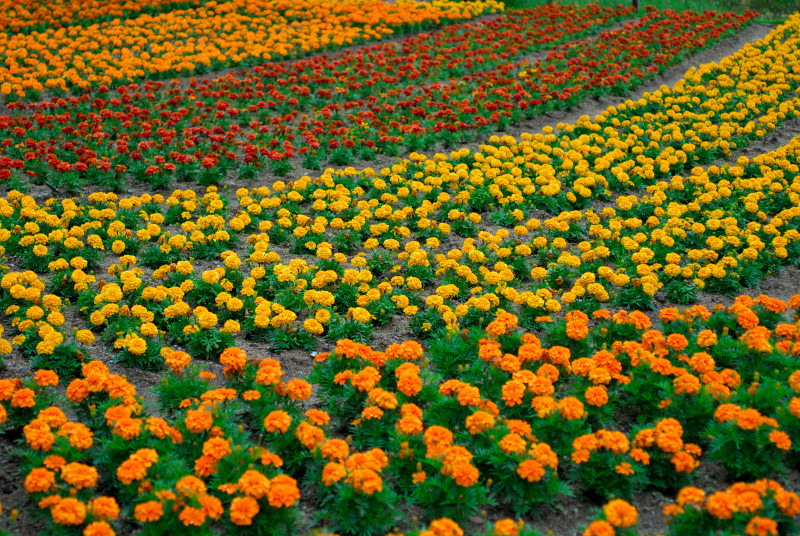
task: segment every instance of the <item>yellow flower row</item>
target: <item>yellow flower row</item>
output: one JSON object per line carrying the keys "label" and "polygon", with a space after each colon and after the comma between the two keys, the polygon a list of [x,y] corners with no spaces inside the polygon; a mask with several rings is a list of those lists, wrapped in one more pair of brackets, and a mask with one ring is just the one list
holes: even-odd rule
{"label": "yellow flower row", "polygon": [[378,0],[345,0],[333,3],[320,0],[301,0],[294,2],[271,0],[229,0],[219,2],[211,1],[200,7],[153,15],[145,14],[124,21],[116,20],[88,26],[77,25],[31,33],[0,33],[0,92],[5,98],[20,97],[45,90],[66,90],[72,87],[83,88],[149,76],[163,77],[170,73],[207,72],[227,66],[256,63],[382,38],[401,26],[425,22],[437,24],[449,20],[469,19],[486,12],[502,11],[502,3],[493,0],[464,2],[436,0],[430,3],[405,0],[392,4]]}

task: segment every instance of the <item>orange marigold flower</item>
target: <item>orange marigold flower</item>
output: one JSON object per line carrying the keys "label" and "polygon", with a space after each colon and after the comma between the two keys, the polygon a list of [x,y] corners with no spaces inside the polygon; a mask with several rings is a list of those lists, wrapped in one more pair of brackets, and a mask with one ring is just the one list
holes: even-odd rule
{"label": "orange marigold flower", "polygon": [[191,475],[187,475],[178,480],[178,481],[175,485],[175,489],[182,495],[185,497],[196,497],[200,495],[205,494],[207,489],[205,483],[200,479]]}
{"label": "orange marigold flower", "polygon": [[173,373],[180,375],[183,371],[191,362],[191,356],[187,353],[183,351],[172,351],[165,358],[166,363]]}
{"label": "orange marigold flower", "polygon": [[632,526],[636,524],[638,520],[638,514],[634,506],[622,499],[615,499],[606,504],[603,508],[606,520],[614,526],[622,528]]}
{"label": "orange marigold flower", "polygon": [[239,348],[231,347],[223,351],[220,356],[220,363],[225,366],[224,371],[226,377],[231,373],[239,373],[243,372],[247,362],[247,355],[245,351]]}
{"label": "orange marigold flower", "polygon": [[640,448],[635,448],[630,451],[630,455],[633,460],[640,463],[644,465],[649,465],[650,461],[650,454]]}
{"label": "orange marigold flower", "polygon": [[289,414],[282,410],[274,410],[265,417],[263,422],[265,429],[269,432],[274,432],[285,433],[289,430],[292,420]]}
{"label": "orange marigold flower", "polygon": [[641,330],[645,330],[649,329],[652,325],[651,321],[647,315],[640,311],[637,310],[632,312],[628,316],[627,323],[634,325],[637,329]]}
{"label": "orange marigold flower", "polygon": [[114,434],[119,436],[126,440],[132,440],[140,435],[142,426],[142,422],[140,419],[125,417],[120,417],[115,420],[113,431]]}
{"label": "orange marigold flower", "polygon": [[101,520],[107,520],[112,521],[118,518],[120,511],[119,505],[114,497],[102,496],[89,501],[87,509],[94,519]]}
{"label": "orange marigold flower", "polygon": [[526,437],[532,434],[532,429],[531,425],[527,422],[523,420],[517,419],[509,419],[505,421],[506,426],[510,431],[518,434],[524,437]]}
{"label": "orange marigold flower", "polygon": [[715,411],[714,416],[715,420],[720,423],[725,422],[736,419],[738,415],[741,411],[741,409],[738,405],[730,404],[721,404]]}
{"label": "orange marigold flower", "polygon": [[207,516],[203,509],[189,506],[185,506],[179,514],[179,520],[186,526],[202,526],[205,522]]}
{"label": "orange marigold flower", "polygon": [[311,423],[317,426],[328,426],[330,422],[330,416],[326,411],[317,409],[310,409],[305,412],[306,416]]}
{"label": "orange marigold flower", "polygon": [[105,521],[94,521],[86,526],[83,531],[83,536],[115,536],[115,533],[111,526]]}
{"label": "orange marigold flower", "polygon": [[545,474],[545,469],[538,461],[531,459],[527,459],[520,462],[516,472],[522,478],[530,482],[535,482],[540,481]]}
{"label": "orange marigold flower", "polygon": [[479,388],[466,384],[462,384],[462,385],[458,392],[457,399],[461,406],[469,406],[474,407],[479,406],[481,399]]}
{"label": "orange marigold flower", "polygon": [[666,341],[669,347],[676,351],[681,351],[685,349],[688,345],[688,341],[684,335],[674,333],[667,336]]}
{"label": "orange marigold flower", "polygon": [[230,518],[233,523],[240,526],[244,526],[251,525],[253,517],[258,514],[260,509],[257,501],[251,497],[237,497],[233,499],[230,508]]}
{"label": "orange marigold flower", "polygon": [[28,444],[33,450],[41,450],[45,452],[49,451],[55,441],[55,436],[52,434],[50,426],[44,421],[39,419],[35,419],[23,427],[23,433]]}
{"label": "orange marigold flower", "polygon": [[709,329],[706,329],[699,332],[697,336],[697,342],[699,346],[706,348],[713,346],[717,344],[718,340],[717,336],[715,332]]}
{"label": "orange marigold flower", "polygon": [[29,493],[46,492],[55,484],[55,473],[45,468],[34,468],[27,476],[24,484],[25,488]]}
{"label": "orange marigold flower", "polygon": [[66,462],[62,456],[54,455],[50,455],[44,459],[43,463],[48,469],[52,470],[56,470],[63,466]]}
{"label": "orange marigold flower", "polygon": [[684,373],[674,379],[673,384],[676,394],[682,394],[693,395],[699,393],[701,386],[699,378],[689,373]]}
{"label": "orange marigold flower", "polygon": [[228,440],[218,437],[207,439],[203,444],[202,453],[207,456],[216,461],[218,461],[232,452],[232,450]]}
{"label": "orange marigold flower", "polygon": [[325,442],[326,438],[323,430],[304,421],[300,423],[295,431],[295,436],[307,449],[312,450]]}
{"label": "orange marigold flower", "polygon": [[599,430],[596,435],[599,442],[599,446],[607,450],[610,450],[618,454],[627,452],[630,448],[630,444],[628,439],[624,433],[617,431]]}
{"label": "orange marigold flower", "polygon": [[514,380],[510,380],[503,385],[502,390],[502,400],[506,406],[511,407],[521,404],[524,395],[526,391],[525,385],[521,382]]}
{"label": "orange marigold flower", "polygon": [[50,407],[42,410],[38,413],[37,419],[42,420],[48,424],[52,428],[59,428],[67,422],[67,417],[61,409],[55,406]]}
{"label": "orange marigold flower", "polygon": [[270,487],[267,496],[270,506],[277,508],[282,507],[290,507],[297,503],[300,498],[300,493],[295,479],[287,475],[280,474],[271,479]]}
{"label": "orange marigold flower", "polygon": [[82,489],[95,486],[98,480],[99,476],[97,471],[94,467],[75,462],[66,465],[61,468],[61,478],[68,484],[78,489]]}
{"label": "orange marigold flower", "polygon": [[457,523],[447,518],[441,518],[433,521],[429,525],[429,532],[431,532],[433,536],[463,536],[464,533]]}
{"label": "orange marigold flower", "polygon": [[661,309],[659,316],[659,319],[666,321],[675,321],[681,318],[681,315],[677,308],[671,307],[667,308]]}
{"label": "orange marigold flower", "polygon": [[566,333],[569,338],[578,341],[582,340],[588,336],[589,331],[588,326],[585,322],[577,321],[568,321],[566,325]]}
{"label": "orange marigold flower", "polygon": [[519,527],[515,521],[509,518],[505,518],[497,521],[494,525],[492,533],[493,536],[517,536],[519,533]]}
{"label": "orange marigold flower", "polygon": [[800,514],[800,498],[796,493],[780,489],[780,490],[775,491],[774,498],[779,508],[783,514],[789,517],[793,517]]}
{"label": "orange marigold flower", "polygon": [[85,380],[81,379],[76,379],[69,383],[66,393],[67,398],[71,401],[77,403],[83,402],[90,394]]}
{"label": "orange marigold flower", "polygon": [[29,408],[34,407],[36,403],[35,393],[32,389],[25,387],[14,392],[11,398],[11,403],[12,407],[23,408]]}
{"label": "orange marigold flower", "polygon": [[562,346],[553,346],[547,350],[546,357],[547,355],[547,360],[556,365],[561,366],[565,366],[569,365],[571,354],[570,349]]}
{"label": "orange marigold flower", "polygon": [[753,514],[760,510],[763,506],[763,502],[760,495],[757,491],[747,490],[734,495],[735,506],[734,510]]}
{"label": "orange marigold flower", "polygon": [[486,431],[494,427],[495,423],[494,417],[488,412],[482,410],[478,410],[466,418],[466,427],[470,434],[475,435]]}
{"label": "orange marigold flower", "polygon": [[371,469],[363,468],[358,468],[348,474],[346,480],[354,489],[362,492],[370,496],[376,492],[381,492],[383,488],[381,478],[376,472]]}
{"label": "orange marigold flower", "polygon": [[756,313],[749,309],[739,310],[737,317],[737,323],[742,327],[747,330],[752,329],[759,325],[760,321]]}
{"label": "orange marigold flower", "polygon": [[576,420],[582,418],[584,415],[584,405],[580,400],[574,397],[567,397],[558,402],[558,407],[559,411],[564,418],[568,420]]}
{"label": "orange marigold flower", "polygon": [[400,418],[396,424],[396,428],[403,434],[412,435],[422,433],[423,427],[422,419],[414,415],[405,415]]}
{"label": "orange marigold flower", "polygon": [[615,471],[622,475],[629,476],[635,473],[630,463],[626,462],[615,465]]}
{"label": "orange marigold flower", "polygon": [[509,454],[525,452],[528,443],[518,434],[511,432],[503,437],[497,444],[503,451]]}
{"label": "orange marigold flower", "polygon": [[677,472],[691,473],[699,464],[690,454],[684,451],[674,453],[670,460]]}
{"label": "orange marigold flower", "polygon": [[601,407],[608,403],[608,392],[605,386],[600,385],[598,386],[592,386],[586,389],[585,396],[587,403],[592,406]]}
{"label": "orange marigold flower", "polygon": [[62,498],[61,500],[52,507],[51,514],[53,521],[59,524],[75,526],[83,523],[86,517],[86,507],[82,502],[72,497]]}
{"label": "orange marigold flower", "polygon": [[261,394],[260,391],[256,390],[248,390],[244,392],[243,391],[242,396],[243,400],[248,401],[252,401],[257,400],[261,398]]}
{"label": "orange marigold flower", "polygon": [[220,500],[212,495],[203,494],[198,497],[198,501],[201,505],[205,514],[213,519],[218,520],[224,512],[224,508]]}
{"label": "orange marigold flower", "polygon": [[409,397],[417,395],[423,389],[422,381],[418,374],[412,371],[400,375],[397,384],[397,390]]}
{"label": "orange marigold flower", "polygon": [[697,487],[687,486],[680,490],[677,496],[677,505],[683,506],[691,504],[701,506],[704,501],[706,496],[705,491]]}
{"label": "orange marigold flower", "polygon": [[281,381],[283,374],[281,367],[280,362],[272,358],[269,358],[261,360],[255,379],[256,383],[266,386],[274,385]]}
{"label": "orange marigold flower", "polygon": [[583,533],[583,536],[614,536],[615,532],[614,527],[608,522],[604,520],[596,520],[591,523]]}
{"label": "orange marigold flower", "polygon": [[756,410],[752,408],[745,408],[736,415],[736,424],[741,428],[745,430],[753,430],[759,427],[764,421],[763,416]]}
{"label": "orange marigold flower", "polygon": [[371,366],[368,366],[363,369],[351,377],[350,380],[351,384],[359,390],[359,391],[366,392],[374,388],[380,380],[381,376],[377,369]]}
{"label": "orange marigold flower", "polygon": [[265,475],[256,470],[251,469],[244,472],[240,477],[237,483],[240,491],[246,495],[254,498],[259,499],[266,495],[269,490],[271,482]]}
{"label": "orange marigold flower", "polygon": [[310,383],[302,379],[292,379],[286,385],[286,392],[290,399],[303,401],[307,399],[312,395],[312,387]]}
{"label": "orange marigold flower", "polygon": [[40,369],[34,373],[34,380],[37,385],[41,387],[48,386],[55,386],[59,384],[59,378],[57,373],[52,370]]}
{"label": "orange marigold flower", "polygon": [[706,510],[713,516],[719,519],[731,519],[734,511],[734,503],[728,493],[723,491],[718,491],[709,496],[706,501]]}
{"label": "orange marigold flower", "polygon": [[767,536],[769,535],[778,536],[778,523],[772,519],[758,516],[754,516],[748,523],[745,529],[745,533],[749,536]]}
{"label": "orange marigold flower", "polygon": [[531,406],[537,413],[540,418],[544,418],[554,413],[558,408],[558,404],[552,396],[535,396],[531,402]]}
{"label": "orange marigold flower", "polygon": [[334,462],[330,462],[323,468],[322,477],[322,481],[325,486],[329,486],[343,479],[347,474],[345,467],[340,463]]}
{"label": "orange marigold flower", "polygon": [[444,454],[447,449],[452,445],[453,435],[451,431],[441,426],[433,425],[426,429],[423,436],[427,449],[426,453],[426,457],[431,458]]}
{"label": "orange marigold flower", "polygon": [[329,439],[321,446],[320,450],[323,458],[333,460],[344,460],[349,454],[349,446],[347,442],[341,439],[333,438],[334,439]]}
{"label": "orange marigold flower", "polygon": [[769,435],[770,441],[774,444],[780,449],[788,451],[791,447],[792,443],[790,436],[786,433],[782,431],[778,430],[772,430]]}
{"label": "orange marigold flower", "polygon": [[[462,462],[447,466],[447,473],[455,481],[457,485],[464,487],[469,487],[477,483],[479,476],[479,471],[470,463]],[[444,467],[442,472],[444,473]]]}
{"label": "orange marigold flower", "polygon": [[210,430],[213,424],[213,414],[204,407],[199,408],[194,410],[188,410],[187,415],[184,422],[188,430],[193,433],[199,433]]}

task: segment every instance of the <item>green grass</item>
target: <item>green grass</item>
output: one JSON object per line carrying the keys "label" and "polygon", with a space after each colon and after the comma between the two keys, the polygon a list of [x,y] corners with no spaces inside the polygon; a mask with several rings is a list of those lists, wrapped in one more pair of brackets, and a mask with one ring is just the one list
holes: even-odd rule
{"label": "green grass", "polygon": [[[798,10],[797,0],[640,0],[640,9],[647,5],[651,5],[659,9],[665,9],[690,10],[700,12],[708,10],[719,11],[731,11],[739,13],[749,9],[759,12],[761,16],[757,20],[761,22],[775,23],[784,21],[786,16]],[[632,0],[563,0],[563,3],[585,6],[594,3],[598,3],[602,6],[612,6],[620,4],[626,5],[630,4]],[[547,0],[505,0],[506,9],[515,9],[531,7],[547,3]]]}

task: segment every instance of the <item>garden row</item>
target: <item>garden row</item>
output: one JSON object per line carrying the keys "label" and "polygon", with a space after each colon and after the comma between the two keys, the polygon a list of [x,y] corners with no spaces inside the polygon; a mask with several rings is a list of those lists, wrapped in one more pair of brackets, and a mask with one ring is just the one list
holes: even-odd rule
{"label": "garden row", "polygon": [[[584,535],[634,534],[638,511],[627,501],[639,490],[656,489],[677,497],[663,512],[672,519],[667,534],[796,534],[800,497],[768,477],[781,477],[800,460],[800,373],[795,362],[800,349],[800,316],[785,324],[786,302],[764,296],[738,299],[731,307],[663,309],[655,326],[640,312],[597,310],[590,316],[575,311],[539,330],[539,336],[519,330],[517,316],[502,312],[483,329],[441,332],[426,349],[411,340],[379,351],[349,340],[339,340],[333,353],[320,354],[309,378],[285,380],[278,360],[256,358],[237,348],[225,349],[218,360],[226,367],[223,386],[210,387],[211,374],[200,370],[185,351],[164,354],[170,369],[157,389],[159,414],[142,407],[134,386],[98,361],[84,363],[81,378],[69,382],[65,395],[58,395],[60,378],[51,370],[39,370],[29,378],[0,380],[0,407],[4,429],[23,433],[25,447],[21,452],[24,486],[34,502],[24,508],[43,519],[49,534],[96,536],[137,531],[148,536],[181,529],[196,534],[295,534],[316,528],[343,534],[392,534],[460,535],[467,518],[491,507],[525,517],[575,492],[608,503]],[[712,463],[723,466],[730,478],[759,479],[707,491],[693,485],[700,468]],[[493,525],[494,534],[535,534],[505,518]],[[418,511],[431,526],[420,533],[404,512]],[[304,404],[315,391],[321,407]],[[797,310],[800,294],[787,304]],[[301,505],[315,514],[300,516]]]}
{"label": "garden row", "polygon": [[[28,180],[74,191],[89,183],[103,189],[120,190],[131,180],[163,187],[178,179],[216,185],[231,174],[249,180],[266,167],[279,176],[291,171],[295,155],[303,155],[303,165],[318,170],[324,161],[346,166],[356,158],[371,160],[379,153],[395,155],[401,150],[428,148],[439,142],[452,147],[554,108],[567,107],[610,91],[624,93],[696,49],[708,45],[745,24],[753,15],[653,11],[618,30],[602,32],[595,38],[575,39],[631,14],[631,9],[577,8],[556,4],[506,15],[479,25],[457,25],[452,31],[418,35],[399,43],[377,45],[333,58],[324,56],[283,64],[264,64],[248,73],[191,83],[187,89],[154,81],[30,106],[29,111],[0,119],[0,137],[5,137],[0,153],[0,176],[16,187]],[[532,63],[520,60],[525,54],[550,47],[546,57]]]}
{"label": "garden row", "polygon": [[196,7],[201,4],[201,0],[129,0],[123,3],[111,0],[55,0],[45,3],[38,0],[3,0],[0,4],[0,26],[13,33],[38,31],[51,27],[56,28],[78,24],[94,24],[106,20],[130,18],[141,13],[158,13],[175,9]]}
{"label": "garden row", "polygon": [[177,74],[202,74],[229,67],[255,65],[268,60],[299,56],[318,51],[332,50],[364,41],[380,39],[399,31],[415,31],[502,10],[502,4],[493,0],[462,2],[435,0],[429,3],[405,1],[392,4],[378,0],[349,0],[333,3],[311,0],[286,2],[271,0],[225,0],[207,2],[197,7],[143,15],[125,20],[116,19],[91,25],[77,24],[59,28],[50,27],[40,31],[13,33],[0,32],[0,94],[6,100],[38,97],[43,91],[54,92],[84,89],[146,78],[163,78]]}

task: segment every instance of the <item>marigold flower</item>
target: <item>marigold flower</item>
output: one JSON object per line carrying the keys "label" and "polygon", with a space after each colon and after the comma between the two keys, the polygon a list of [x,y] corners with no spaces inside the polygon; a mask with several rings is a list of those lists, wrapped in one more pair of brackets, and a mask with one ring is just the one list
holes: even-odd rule
{"label": "marigold flower", "polygon": [[111,526],[105,521],[94,521],[86,526],[83,531],[83,536],[115,536],[115,533]]}
{"label": "marigold flower", "polygon": [[230,508],[230,518],[233,523],[240,526],[244,526],[251,525],[253,517],[259,513],[260,509],[257,501],[251,497],[237,497],[233,499]]}
{"label": "marigold flower", "polygon": [[30,493],[45,492],[49,490],[55,483],[55,473],[45,468],[35,468],[26,476],[24,485],[26,490]]}
{"label": "marigold flower", "polygon": [[638,514],[635,508],[629,503],[621,499],[615,499],[604,505],[603,510],[607,521],[613,526],[622,528],[632,526],[636,524],[638,520]]}
{"label": "marigold flower", "polygon": [[591,523],[583,533],[583,536],[614,536],[615,532],[614,528],[608,521],[602,520],[596,520]]}
{"label": "marigold flower", "polygon": [[545,474],[545,469],[538,461],[531,459],[527,459],[520,462],[516,472],[522,478],[530,482],[535,482],[540,481]]}
{"label": "marigold flower", "polygon": [[300,498],[300,494],[296,480],[287,475],[279,474],[272,479],[267,495],[268,501],[270,505],[276,508],[293,506]]}
{"label": "marigold flower", "polygon": [[82,502],[75,498],[71,497],[61,498],[51,509],[51,514],[53,521],[59,524],[75,526],[83,523],[86,517],[86,507]]}
{"label": "marigold flower", "polygon": [[749,536],[765,536],[769,535],[778,536],[778,525],[776,521],[769,518],[758,516],[754,516],[750,520],[745,528],[745,534]]}

